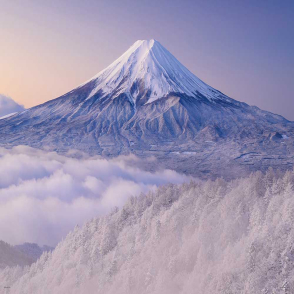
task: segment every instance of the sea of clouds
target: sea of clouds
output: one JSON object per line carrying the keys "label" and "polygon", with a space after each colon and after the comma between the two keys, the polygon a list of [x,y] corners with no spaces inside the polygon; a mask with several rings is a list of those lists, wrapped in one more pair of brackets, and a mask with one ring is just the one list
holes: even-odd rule
{"label": "sea of clouds", "polygon": [[0,148],[0,239],[12,244],[20,244],[24,242],[33,242],[55,246],[76,224],[81,224],[94,217],[107,213],[117,207],[121,207],[130,196],[135,196],[150,191],[160,185],[168,183],[182,183],[191,179],[170,170],[165,170],[152,173],[127,165],[127,157],[120,157],[112,160],[108,160],[97,157],[80,156],[79,159],[68,156],[63,156],[53,152],[47,152],[23,146],[19,146],[9,149]]}

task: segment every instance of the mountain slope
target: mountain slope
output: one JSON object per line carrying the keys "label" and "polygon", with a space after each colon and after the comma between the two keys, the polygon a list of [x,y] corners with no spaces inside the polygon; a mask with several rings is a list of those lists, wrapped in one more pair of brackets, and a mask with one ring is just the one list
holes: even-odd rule
{"label": "mountain slope", "polygon": [[0,269],[2,269],[6,267],[21,266],[27,266],[32,264],[35,260],[35,259],[27,255],[16,248],[6,243],[7,242],[0,241]]}
{"label": "mountain slope", "polygon": [[22,270],[9,269],[0,273],[0,280],[5,284],[11,286],[10,294],[49,293],[76,293],[130,294],[134,293],[171,294],[198,293],[208,294],[239,293],[247,294],[262,293],[293,293],[294,285],[294,253],[293,249],[294,235],[293,225],[294,199],[293,195],[294,173],[290,172],[276,177],[271,169],[266,175],[255,173],[249,177],[229,182],[221,180],[162,187],[155,193],[131,199],[122,209],[106,216],[92,220],[69,234],[56,248],[52,254],[45,254],[28,269]]}
{"label": "mountain slope", "polygon": [[[0,120],[1,145],[6,147],[22,144],[64,152],[73,149],[81,150],[93,155],[114,156],[133,153],[141,157],[155,156],[158,160],[158,167],[168,167],[183,172],[205,177],[206,175],[231,177],[240,173],[244,174],[257,169],[265,170],[270,166],[278,166],[284,170],[293,167],[293,152],[294,124],[279,116],[234,100],[207,85],[190,72],[158,42],[153,40],[136,42],[129,50],[108,67],[87,82],[59,98],[47,102],[6,119]],[[155,167],[146,163],[146,168],[151,169]],[[222,168],[225,164],[228,168],[226,172]]]}
{"label": "mountain slope", "polygon": [[38,244],[34,243],[27,243],[28,242],[19,245],[15,245],[14,248],[23,253],[27,256],[31,258],[35,261],[45,252],[51,252],[55,249],[54,248],[46,245],[43,245],[41,248]]}

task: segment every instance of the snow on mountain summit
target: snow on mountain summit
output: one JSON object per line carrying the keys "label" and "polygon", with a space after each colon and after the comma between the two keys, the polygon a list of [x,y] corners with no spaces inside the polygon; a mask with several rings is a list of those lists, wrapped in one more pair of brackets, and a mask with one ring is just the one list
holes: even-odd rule
{"label": "snow on mountain summit", "polygon": [[130,100],[135,102],[140,92],[139,88],[149,92],[147,104],[172,92],[184,93],[190,96],[194,96],[197,91],[209,98],[213,98],[215,90],[200,80],[185,67],[166,49],[157,41],[153,40],[138,40],[122,55],[110,65],[84,84],[83,85],[91,81],[95,81],[96,85],[88,98],[89,99],[95,95],[98,91],[102,90],[105,96],[114,92],[117,96],[122,93],[126,93],[130,96]]}
{"label": "snow on mountain summit", "polygon": [[[204,83],[193,74],[156,40],[142,40],[136,42],[120,57],[105,69],[84,84],[57,98],[7,118],[0,120],[1,141],[0,146],[28,145],[35,148],[44,148],[62,153],[73,149],[82,151],[91,155],[100,155],[107,157],[133,154],[143,159],[153,155],[157,160],[156,168],[170,169],[204,178],[218,176],[231,178],[257,170],[265,170],[270,166],[284,169],[293,168],[294,132],[294,122],[290,122],[278,115],[264,111],[233,99]],[[144,168],[154,170],[154,163],[148,162]]]}

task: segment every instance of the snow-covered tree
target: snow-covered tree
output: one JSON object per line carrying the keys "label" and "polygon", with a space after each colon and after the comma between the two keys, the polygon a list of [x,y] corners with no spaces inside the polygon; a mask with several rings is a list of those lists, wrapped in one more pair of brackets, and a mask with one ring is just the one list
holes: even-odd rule
{"label": "snow-covered tree", "polygon": [[0,272],[0,279],[3,284],[11,286],[10,293],[57,293],[101,293],[105,294],[144,293],[160,294],[221,293],[294,293],[294,231],[293,227],[294,215],[294,171],[281,174],[269,170],[266,174],[258,173],[251,174],[248,178],[239,179],[229,182],[219,179],[215,181],[185,183],[181,185],[167,185],[145,195],[131,198],[121,210],[116,209],[108,215],[90,221],[80,228],[75,228],[56,248],[52,253],[46,253],[32,266],[24,268],[7,268]]}

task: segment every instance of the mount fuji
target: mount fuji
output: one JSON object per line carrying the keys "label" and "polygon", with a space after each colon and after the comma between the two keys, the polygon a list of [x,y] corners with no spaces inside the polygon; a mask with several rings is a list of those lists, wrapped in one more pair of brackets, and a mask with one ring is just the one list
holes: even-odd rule
{"label": "mount fuji", "polygon": [[[4,119],[0,120],[1,145],[9,148],[16,145],[25,145],[65,153],[72,149],[80,150],[92,155],[101,155],[105,157],[112,157],[120,155],[134,154],[143,159],[152,156],[156,158],[156,168],[172,168],[184,173],[205,177],[225,176],[229,178],[245,174],[255,170],[265,170],[271,166],[285,170],[293,167],[294,159],[294,124],[283,117],[237,101],[204,83],[179,62],[174,56],[156,40],[142,40],[136,42],[120,57],[105,69],[83,84],[62,96]],[[154,160],[143,160],[139,163],[149,170],[155,169]]]}

